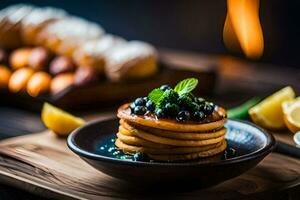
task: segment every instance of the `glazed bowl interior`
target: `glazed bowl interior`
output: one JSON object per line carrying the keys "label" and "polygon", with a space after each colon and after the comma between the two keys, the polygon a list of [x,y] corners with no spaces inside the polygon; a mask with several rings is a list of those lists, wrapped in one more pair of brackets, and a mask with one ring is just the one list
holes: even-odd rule
{"label": "glazed bowl interior", "polygon": [[238,121],[229,120],[225,126],[227,127],[226,139],[230,147],[232,147],[236,150],[237,154],[235,158],[235,159],[239,159],[241,157],[248,156],[255,153],[259,152],[264,149],[267,145],[269,145],[272,139],[273,139],[270,135],[265,133],[261,129],[246,122],[242,123]]}

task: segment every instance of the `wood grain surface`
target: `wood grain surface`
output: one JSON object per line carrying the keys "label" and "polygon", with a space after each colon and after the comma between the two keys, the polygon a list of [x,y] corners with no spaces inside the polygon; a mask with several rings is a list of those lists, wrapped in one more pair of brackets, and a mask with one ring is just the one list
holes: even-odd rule
{"label": "wood grain surface", "polygon": [[115,179],[95,170],[70,151],[67,147],[65,139],[59,138],[49,131],[46,131],[41,133],[18,137],[2,141],[0,144],[0,153],[2,156],[0,159],[0,178],[4,181],[15,186],[25,189],[43,196],[64,199],[97,199],[100,197],[109,199],[114,198],[130,199],[149,198],[196,199],[207,198],[211,199],[246,198],[270,197],[276,194],[276,191],[283,190],[287,190],[293,187],[298,187],[300,183],[300,161],[289,157],[274,153],[270,155],[260,163],[257,167],[238,177],[207,189],[196,189],[192,191],[162,191],[157,188],[143,188],[131,185],[127,182]]}

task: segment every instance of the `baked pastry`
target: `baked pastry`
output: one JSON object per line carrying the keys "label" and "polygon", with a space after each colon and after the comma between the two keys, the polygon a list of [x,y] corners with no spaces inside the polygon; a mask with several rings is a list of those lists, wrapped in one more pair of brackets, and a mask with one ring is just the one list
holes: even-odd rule
{"label": "baked pastry", "polygon": [[40,41],[43,46],[48,48],[54,52],[60,55],[72,56],[76,48],[80,47],[86,41],[95,39],[99,38],[103,35],[104,31],[99,25],[85,20],[81,18],[75,17],[67,17],[53,22],[48,24],[43,29],[38,35]]}
{"label": "baked pastry", "polygon": [[42,8],[34,8],[27,16],[26,15],[22,21],[21,34],[24,44],[29,45],[40,45],[41,43],[38,36],[39,32],[48,24],[55,21],[56,20],[64,18],[68,15],[64,10],[51,7],[44,7]]}
{"label": "baked pastry", "polygon": [[64,56],[57,56],[56,58],[51,61],[49,69],[50,74],[55,75],[63,73],[71,72],[75,71],[76,67],[75,63],[73,61],[70,57]]}
{"label": "baked pastry", "polygon": [[74,84],[74,74],[72,73],[63,73],[54,77],[51,82],[50,87],[50,91],[53,95],[54,94],[58,93],[71,86]]}
{"label": "baked pastry", "polygon": [[77,68],[77,69],[74,76],[74,85],[78,86],[82,86],[90,84],[95,82],[98,81],[99,74],[98,73],[95,68],[87,66],[83,67],[81,67]]}
{"label": "baked pastry", "polygon": [[43,93],[45,93],[49,91],[51,81],[51,77],[48,73],[44,72],[37,72],[32,75],[27,84],[27,92],[30,96],[35,97]]}
{"label": "baked pastry", "polygon": [[22,45],[21,32],[21,23],[25,16],[26,16],[30,13],[33,8],[32,6],[23,4],[18,4],[6,8],[0,11],[0,46],[4,48],[8,48],[10,49],[19,47]]}
{"label": "baked pastry", "polygon": [[11,76],[8,85],[8,87],[10,91],[16,93],[26,89],[27,84],[29,80],[34,73],[34,70],[30,68],[23,68],[16,70]]}
{"label": "baked pastry", "polygon": [[100,74],[104,74],[105,56],[111,49],[115,48],[120,45],[124,44],[126,42],[123,38],[111,35],[104,35],[104,36],[100,38],[95,40],[91,40],[86,42],[76,50],[73,56],[74,61],[76,62],[78,66],[87,66],[92,67],[97,70]]}
{"label": "baked pastry", "polygon": [[29,66],[29,61],[31,56],[32,48],[21,48],[14,50],[11,54],[9,60],[9,62],[11,66],[14,70]]}
{"label": "baked pastry", "polygon": [[226,119],[226,111],[222,108],[199,97],[196,97],[190,93],[196,86],[198,82],[197,79],[192,78],[181,81],[174,89],[166,85],[155,89],[146,97],[137,98],[133,103],[125,104],[120,107],[117,115],[120,119],[120,124],[115,145],[126,153],[145,153],[150,159],[164,161],[175,161],[190,160],[209,157],[221,153],[226,149],[227,145],[225,138],[226,130],[224,126]]}
{"label": "baked pastry", "polygon": [[105,71],[106,75],[110,80],[115,81],[135,79],[145,78],[151,76],[156,73],[158,68],[157,65],[156,51],[154,47],[147,43],[139,41],[132,41],[111,49],[106,55],[105,60],[106,64],[105,67]]}
{"label": "baked pastry", "polygon": [[[50,71],[50,75],[56,75],[62,73],[67,73],[76,71],[77,67],[88,67],[86,68],[80,68],[76,73],[76,85],[84,85],[95,80],[104,75],[112,81],[118,81],[140,79],[152,76],[157,72],[157,61],[155,48],[148,43],[137,41],[128,42],[123,38],[112,35],[106,35],[101,26],[78,17],[72,16],[63,10],[50,7],[45,7],[41,8],[23,4],[19,4],[0,10],[0,64],[7,64],[6,48],[14,50],[9,59],[12,69],[15,70],[26,67],[30,67],[35,71]],[[54,54],[54,53],[60,57],[51,62]]]}
{"label": "baked pastry", "polygon": [[29,67],[33,68],[36,71],[41,71],[48,70],[48,67],[51,60],[53,56],[51,52],[47,49],[42,47],[36,47],[31,50],[31,51],[28,62]]}

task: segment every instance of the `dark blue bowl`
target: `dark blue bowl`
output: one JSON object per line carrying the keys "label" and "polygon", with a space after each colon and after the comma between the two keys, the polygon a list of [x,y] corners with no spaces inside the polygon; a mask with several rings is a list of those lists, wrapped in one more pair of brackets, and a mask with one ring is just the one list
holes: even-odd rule
{"label": "dark blue bowl", "polygon": [[187,184],[195,184],[201,186],[205,186],[221,182],[237,176],[254,167],[266,156],[272,151],[275,145],[275,141],[274,137],[262,129],[248,122],[233,120],[229,120],[226,124],[227,130],[226,138],[229,147],[236,150],[236,156],[232,158],[225,158],[221,154],[213,157],[186,162],[148,162],[124,160],[110,157],[100,153],[99,148],[100,143],[114,136],[118,130],[118,119],[110,119],[108,120],[100,120],[91,122],[76,130],[68,137],[67,143],[70,149],[93,167],[102,172],[111,176],[131,182],[149,184],[158,183],[182,185]]}

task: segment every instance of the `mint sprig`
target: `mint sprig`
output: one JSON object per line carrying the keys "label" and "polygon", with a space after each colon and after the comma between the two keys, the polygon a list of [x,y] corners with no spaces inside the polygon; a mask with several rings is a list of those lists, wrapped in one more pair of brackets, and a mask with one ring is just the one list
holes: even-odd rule
{"label": "mint sprig", "polygon": [[189,79],[185,79],[181,81],[175,86],[174,91],[178,93],[178,95],[188,94],[189,93],[195,89],[198,83],[198,79],[194,78],[187,78]]}
{"label": "mint sprig", "polygon": [[[189,78],[181,81],[175,86],[174,90],[179,96],[181,95],[188,94],[195,89],[198,83],[198,79],[194,78]],[[167,91],[163,91],[162,89],[158,88],[156,88],[149,93],[148,98],[158,107],[159,107],[161,102],[166,98],[168,98]]]}
{"label": "mint sprig", "polygon": [[149,93],[148,97],[155,105],[159,105],[160,102],[163,98],[164,91],[158,88],[157,88],[153,90]]}

